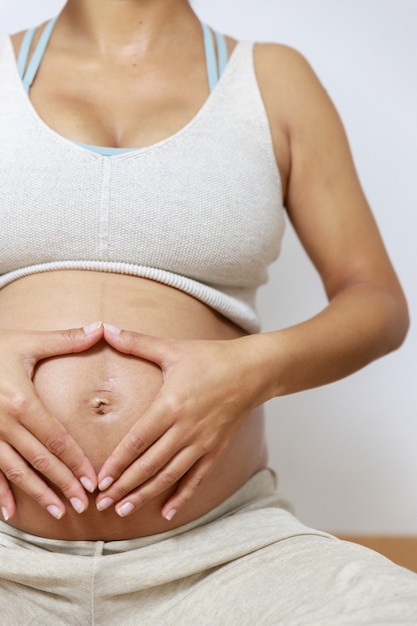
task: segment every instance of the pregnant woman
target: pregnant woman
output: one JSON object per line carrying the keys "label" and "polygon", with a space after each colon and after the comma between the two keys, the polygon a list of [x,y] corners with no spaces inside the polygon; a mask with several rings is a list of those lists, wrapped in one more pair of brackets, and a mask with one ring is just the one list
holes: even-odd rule
{"label": "pregnant woman", "polygon": [[[5,624],[268,624],[413,624],[417,618],[417,578],[374,553],[303,526],[288,511],[275,493],[273,474],[268,470],[261,405],[270,398],[325,384],[349,374],[400,345],[407,331],[407,305],[360,187],[338,115],[306,62],[294,51],[278,45],[239,43],[202,26],[186,0],[69,0],[56,20],[0,41],[0,207],[2,218],[0,237],[0,507],[0,610]],[[311,320],[276,332],[262,334],[254,305],[256,289],[266,281],[267,266],[278,256],[283,229],[284,205],[297,233],[320,274],[329,298],[329,305]]]}

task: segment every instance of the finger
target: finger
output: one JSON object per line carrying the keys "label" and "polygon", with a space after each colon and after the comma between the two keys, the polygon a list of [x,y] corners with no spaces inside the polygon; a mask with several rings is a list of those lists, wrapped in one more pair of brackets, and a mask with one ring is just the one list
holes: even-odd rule
{"label": "finger", "polygon": [[36,361],[50,357],[65,354],[75,353],[83,351],[94,345],[103,335],[103,323],[100,321],[89,324],[83,328],[52,331],[39,331],[35,334],[40,338],[35,347],[31,344],[30,350]]}
{"label": "finger", "polygon": [[101,492],[108,489],[127,469],[130,465],[148,449],[169,430],[171,423],[167,418],[167,412],[159,402],[157,397],[148,410],[122,439],[109,458],[105,462],[98,475],[98,486]]}
{"label": "finger", "polygon": [[104,322],[104,337],[109,344],[119,351],[124,353],[133,355],[155,363],[161,365],[164,361],[167,355],[171,341],[162,339],[149,335],[123,330],[108,324]]}
{"label": "finger", "polygon": [[10,487],[9,483],[4,474],[0,470],[0,508],[3,519],[6,523],[10,518],[12,518],[16,511],[16,506],[14,498],[12,493]]}
{"label": "finger", "polygon": [[165,504],[161,512],[162,516],[168,521],[171,521],[180,509],[195,496],[205,478],[211,471],[219,455],[212,454],[204,457],[192,467],[190,471],[182,478],[174,494],[168,500]]}
{"label": "finger", "polygon": [[[64,481],[63,473],[64,469],[68,470],[73,476],[71,495],[80,498],[86,502],[85,494],[78,481],[91,493],[97,488],[97,479],[95,470],[79,444],[71,437],[61,422],[48,413],[40,400],[33,392],[31,394],[23,392],[20,399],[15,401],[13,408],[9,407],[10,411],[24,428],[16,431],[10,442],[23,456],[31,462],[36,453],[40,460],[38,470],[46,476],[40,465],[48,465],[48,476],[57,486]],[[31,446],[25,445],[25,433],[33,435],[34,439],[30,438]]]}
{"label": "finger", "polygon": [[[22,429],[18,437],[18,449],[19,453],[38,473],[45,477],[58,488],[58,489],[71,503],[74,509],[79,513],[84,512],[89,504],[88,498],[82,485],[74,475],[73,471],[60,461],[26,430]],[[25,488],[20,485],[23,490]]]}
{"label": "finger", "polygon": [[[172,458],[176,456],[184,445],[175,433],[175,429],[172,428],[143,454],[138,458],[123,472],[122,476],[101,494],[97,497],[96,504],[98,510],[102,510],[119,501],[139,486],[148,481],[167,465]],[[180,478],[180,475],[173,475],[166,479],[168,487]]]}
{"label": "finger", "polygon": [[147,503],[161,494],[174,486],[181,478],[198,460],[198,454],[195,449],[191,447],[187,447],[182,450],[164,467],[150,479],[138,488],[134,490],[130,493],[116,505],[116,512],[121,518],[129,515],[142,507]]}
{"label": "finger", "polygon": [[59,498],[41,479],[36,473],[14,449],[6,444],[2,444],[1,449],[1,470],[6,480],[15,485],[30,497],[36,501],[40,506],[46,510],[56,519],[61,519],[66,511],[64,504]]}

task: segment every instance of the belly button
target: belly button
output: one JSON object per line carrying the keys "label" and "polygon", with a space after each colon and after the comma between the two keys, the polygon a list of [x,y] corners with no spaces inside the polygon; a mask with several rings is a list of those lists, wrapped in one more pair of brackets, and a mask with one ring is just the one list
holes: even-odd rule
{"label": "belly button", "polygon": [[91,401],[91,405],[94,410],[100,415],[104,415],[109,412],[111,406],[111,402],[107,399],[102,398],[98,397],[94,397]]}

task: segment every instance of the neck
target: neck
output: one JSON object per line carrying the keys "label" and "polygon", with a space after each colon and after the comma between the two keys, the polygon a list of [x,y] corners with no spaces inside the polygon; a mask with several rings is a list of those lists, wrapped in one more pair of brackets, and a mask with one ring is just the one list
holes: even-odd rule
{"label": "neck", "polygon": [[196,18],[187,0],[68,0],[60,16],[60,22],[80,40],[88,42],[98,48],[104,53],[116,47],[126,47],[131,45],[140,46],[145,48],[162,39],[171,37],[176,32],[195,26]]}

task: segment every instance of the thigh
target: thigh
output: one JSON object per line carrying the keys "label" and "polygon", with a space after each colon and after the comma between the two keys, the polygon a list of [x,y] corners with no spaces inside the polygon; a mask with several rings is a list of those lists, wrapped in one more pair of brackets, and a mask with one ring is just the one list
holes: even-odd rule
{"label": "thigh", "polygon": [[101,560],[96,572],[96,583],[101,592],[100,621],[101,626],[114,624],[118,615],[123,626],[134,626],[139,623],[149,626],[196,626],[353,626],[360,625],[391,626],[415,626],[417,622],[417,575],[396,565],[378,553],[306,527],[287,511],[281,508],[279,499],[273,495],[256,501],[209,523],[124,554]]}
{"label": "thigh", "polygon": [[364,625],[387,626],[400,625],[415,626],[417,622],[417,575],[394,564],[380,555],[366,548],[332,538],[306,534],[282,540],[229,563],[207,574],[187,600],[182,623],[209,626],[216,624],[226,624],[232,626],[302,626],[347,626]]}
{"label": "thigh", "polygon": [[6,626],[76,626],[92,624],[91,611],[91,589],[92,571],[88,564],[92,559],[80,559],[70,555],[50,554],[44,550],[30,551],[22,547],[6,547],[0,544],[0,624]]}

